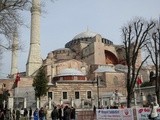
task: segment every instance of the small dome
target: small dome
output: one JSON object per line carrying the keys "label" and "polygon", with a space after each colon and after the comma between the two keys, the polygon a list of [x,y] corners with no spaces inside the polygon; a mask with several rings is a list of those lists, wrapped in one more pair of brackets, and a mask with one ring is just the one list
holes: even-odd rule
{"label": "small dome", "polygon": [[82,72],[76,69],[72,68],[68,68],[64,69],[61,71],[60,72],[57,76],[67,76],[71,75],[72,76],[85,76]]}
{"label": "small dome", "polygon": [[83,32],[75,36],[73,39],[85,38],[97,36],[95,35],[99,34],[88,30],[85,32]]}

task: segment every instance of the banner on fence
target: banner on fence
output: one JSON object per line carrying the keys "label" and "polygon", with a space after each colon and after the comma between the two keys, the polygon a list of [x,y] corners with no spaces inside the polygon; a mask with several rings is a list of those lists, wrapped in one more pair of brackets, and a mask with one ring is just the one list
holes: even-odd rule
{"label": "banner on fence", "polygon": [[[151,109],[149,107],[147,108],[138,108],[136,109],[137,113],[137,120],[147,120],[148,118],[149,113],[150,115]],[[160,120],[160,108],[157,109],[158,115],[158,120]]]}
{"label": "banner on fence", "polygon": [[110,119],[115,120],[133,120],[133,113],[132,109],[128,108],[124,109],[97,109],[96,111],[97,119],[100,120],[112,120]]}

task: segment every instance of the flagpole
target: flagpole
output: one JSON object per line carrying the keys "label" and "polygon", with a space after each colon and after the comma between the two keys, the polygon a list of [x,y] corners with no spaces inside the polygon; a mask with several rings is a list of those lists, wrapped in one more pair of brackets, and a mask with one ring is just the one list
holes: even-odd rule
{"label": "flagpole", "polygon": [[17,109],[18,107],[19,99],[18,101],[19,94],[19,84],[20,78],[19,73],[17,73],[16,78],[16,84],[17,84],[16,88],[16,92],[17,96],[16,94],[17,100],[16,98]]}
{"label": "flagpole", "polygon": [[18,101],[19,103],[18,99],[19,87],[19,82],[17,82],[16,92],[17,96],[16,94],[17,100],[16,98],[17,109],[18,107]]}
{"label": "flagpole", "polygon": [[99,97],[99,76],[97,74],[97,82],[96,80],[97,84],[97,93],[98,105],[98,110],[100,108],[100,104]]}

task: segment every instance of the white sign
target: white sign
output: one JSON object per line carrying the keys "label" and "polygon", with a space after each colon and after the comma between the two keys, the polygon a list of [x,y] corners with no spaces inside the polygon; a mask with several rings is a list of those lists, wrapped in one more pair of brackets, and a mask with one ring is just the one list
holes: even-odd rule
{"label": "white sign", "polygon": [[97,109],[96,112],[97,116],[97,120],[112,120],[110,119],[115,120],[133,120],[133,110],[129,108],[125,108],[127,109]]}
{"label": "white sign", "polygon": [[[147,120],[148,118],[149,113],[150,115],[151,110],[148,106],[147,108],[136,108],[137,113],[136,111],[137,115],[137,120]],[[158,120],[160,120],[160,108],[157,109],[158,115]]]}

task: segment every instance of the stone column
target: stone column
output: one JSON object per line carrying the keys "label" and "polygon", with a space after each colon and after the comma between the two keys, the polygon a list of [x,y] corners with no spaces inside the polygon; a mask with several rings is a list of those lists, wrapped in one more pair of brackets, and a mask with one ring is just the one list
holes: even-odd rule
{"label": "stone column", "polygon": [[36,103],[38,110],[40,107],[39,101],[40,102],[38,97]]}
{"label": "stone column", "polygon": [[49,110],[52,109],[51,104],[51,98],[49,98]]}
{"label": "stone column", "polygon": [[113,105],[113,101],[112,98],[109,98],[109,108]]}
{"label": "stone column", "polygon": [[135,90],[134,92],[134,101],[135,107],[137,104],[137,95]]}
{"label": "stone column", "polygon": [[74,102],[75,101],[71,100],[71,106],[74,107]]}
{"label": "stone column", "polygon": [[13,109],[13,104],[14,102],[13,97],[9,97],[8,100],[8,109],[14,110]]}
{"label": "stone column", "polygon": [[24,98],[24,108],[28,107],[26,106],[27,104],[26,98]]}
{"label": "stone column", "polygon": [[104,105],[103,102],[103,98],[101,98],[101,105],[103,106]]}

